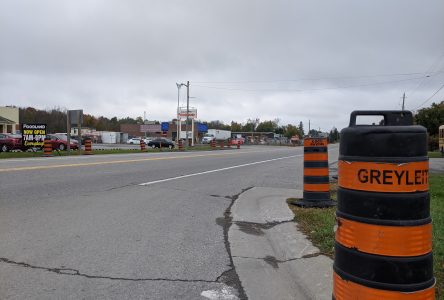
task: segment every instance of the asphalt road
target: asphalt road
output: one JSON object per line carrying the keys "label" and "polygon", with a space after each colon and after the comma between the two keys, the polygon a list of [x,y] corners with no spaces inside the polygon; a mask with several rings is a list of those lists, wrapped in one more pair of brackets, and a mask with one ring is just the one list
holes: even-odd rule
{"label": "asphalt road", "polygon": [[[302,170],[303,148],[252,146],[234,150],[185,153],[162,153],[21,159],[0,161],[0,299],[233,299],[246,297],[233,266],[227,238],[228,217],[231,206],[243,190],[254,187],[302,188]],[[337,145],[329,147],[331,161],[337,159]]]}

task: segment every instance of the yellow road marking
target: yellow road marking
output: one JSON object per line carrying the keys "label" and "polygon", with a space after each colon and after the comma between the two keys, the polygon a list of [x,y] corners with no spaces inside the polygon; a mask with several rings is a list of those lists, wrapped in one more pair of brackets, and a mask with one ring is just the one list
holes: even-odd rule
{"label": "yellow road marking", "polygon": [[142,162],[147,161],[165,160],[174,159],[193,158],[197,157],[224,156],[240,154],[260,152],[271,152],[269,151],[257,151],[239,152],[235,151],[237,152],[214,154],[204,154],[181,156],[155,157],[138,159],[120,160],[110,161],[94,162],[82,163],[66,164],[50,165],[27,167],[5,168],[0,169],[0,172],[24,171],[31,170],[39,170],[60,168],[69,167],[96,166],[94,165],[106,165],[126,163]]}

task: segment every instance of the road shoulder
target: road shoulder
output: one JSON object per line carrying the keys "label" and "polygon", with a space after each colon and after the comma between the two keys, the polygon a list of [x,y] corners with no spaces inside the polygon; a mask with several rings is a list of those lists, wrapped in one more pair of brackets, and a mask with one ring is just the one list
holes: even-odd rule
{"label": "road shoulder", "polygon": [[298,231],[294,220],[294,215],[288,207],[286,199],[292,197],[302,197],[302,191],[294,189],[268,188],[256,187],[242,193],[231,208],[232,222],[228,235],[234,265],[246,294],[251,299],[331,299],[332,283],[332,260],[320,253],[302,233]]}

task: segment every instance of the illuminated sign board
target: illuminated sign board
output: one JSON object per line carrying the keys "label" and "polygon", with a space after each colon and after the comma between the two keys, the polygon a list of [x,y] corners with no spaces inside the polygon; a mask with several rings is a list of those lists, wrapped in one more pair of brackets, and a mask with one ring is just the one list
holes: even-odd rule
{"label": "illuminated sign board", "polygon": [[44,142],[46,135],[46,124],[22,124],[22,145],[29,148],[36,147],[43,147]]}

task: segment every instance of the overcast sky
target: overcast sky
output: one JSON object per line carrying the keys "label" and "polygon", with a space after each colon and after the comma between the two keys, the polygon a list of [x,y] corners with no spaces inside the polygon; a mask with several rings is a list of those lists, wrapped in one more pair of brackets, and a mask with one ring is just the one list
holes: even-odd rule
{"label": "overcast sky", "polygon": [[[406,109],[415,109],[437,91],[444,83],[444,0],[327,1],[265,0],[71,0],[0,0],[0,105],[31,106],[42,109],[57,107],[64,109],[83,108],[85,113],[110,117],[142,116],[146,110],[148,119],[166,121],[175,117],[178,91],[175,83],[190,81],[190,105],[196,107],[199,119],[245,122],[249,117],[264,120],[279,118],[281,124],[304,122],[306,129],[310,118],[312,127],[328,130],[334,126],[341,128],[347,125],[350,112],[357,109],[399,109],[403,92],[407,92]],[[444,88],[424,105],[444,100]],[[186,104],[186,89],[182,87],[180,103]]]}

